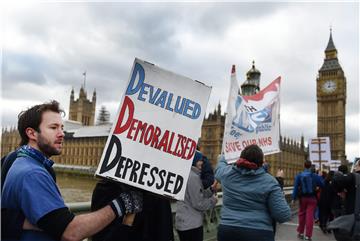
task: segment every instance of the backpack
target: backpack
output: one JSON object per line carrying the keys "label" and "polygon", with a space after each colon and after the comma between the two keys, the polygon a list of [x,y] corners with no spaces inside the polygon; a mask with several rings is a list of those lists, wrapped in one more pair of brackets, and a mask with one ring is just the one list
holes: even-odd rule
{"label": "backpack", "polygon": [[309,172],[303,172],[300,176],[300,182],[299,189],[300,187],[299,194],[302,196],[315,196],[316,194],[316,184],[314,178],[314,174]]}

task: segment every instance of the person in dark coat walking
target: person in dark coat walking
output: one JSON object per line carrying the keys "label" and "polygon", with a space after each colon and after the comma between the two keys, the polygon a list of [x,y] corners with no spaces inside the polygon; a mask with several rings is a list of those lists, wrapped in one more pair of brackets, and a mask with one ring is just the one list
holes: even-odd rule
{"label": "person in dark coat walking", "polygon": [[330,171],[326,176],[324,184],[324,187],[321,189],[320,196],[318,204],[319,210],[319,215],[320,227],[324,234],[325,233],[330,233],[330,231],[326,229],[328,221],[330,221],[334,218],[331,212],[332,201],[334,196],[336,196],[336,192],[334,190],[331,185],[333,180],[334,172],[335,171]]}
{"label": "person in dark coat walking", "polygon": [[[353,173],[346,174],[342,175],[338,175],[334,176],[333,183],[333,188],[334,186],[336,192],[344,198],[344,209],[342,215],[344,215],[353,214],[355,210],[356,190],[356,176],[354,175],[360,175],[360,160],[356,161],[354,165]],[[335,239],[339,241],[349,241],[360,240],[360,239],[359,235],[356,239],[348,237],[347,235],[342,233],[335,229],[334,232]]]}

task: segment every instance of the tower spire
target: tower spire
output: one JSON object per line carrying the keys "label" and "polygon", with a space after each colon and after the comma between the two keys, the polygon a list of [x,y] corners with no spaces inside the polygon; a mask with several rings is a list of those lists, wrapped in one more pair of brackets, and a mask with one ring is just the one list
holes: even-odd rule
{"label": "tower spire", "polygon": [[84,83],[83,86],[85,90],[86,86],[86,72],[87,71],[83,72],[84,80],[83,79]]}
{"label": "tower spire", "polygon": [[328,44],[325,51],[326,52],[334,50],[336,50],[332,37],[332,27],[330,27],[330,35],[329,39]]}

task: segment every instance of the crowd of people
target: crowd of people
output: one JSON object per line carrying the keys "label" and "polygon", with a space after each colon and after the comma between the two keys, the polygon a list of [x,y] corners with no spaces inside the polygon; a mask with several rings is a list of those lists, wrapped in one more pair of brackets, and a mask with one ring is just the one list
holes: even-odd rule
{"label": "crowd of people", "polygon": [[[174,240],[171,200],[161,196],[124,184],[106,179],[99,180],[93,192],[90,213],[75,215],[66,206],[56,183],[56,175],[52,167],[54,163],[50,157],[61,153],[64,134],[61,116],[63,112],[56,101],[34,106],[19,114],[18,129],[21,139],[21,147],[1,159],[1,220],[2,225],[1,240],[81,240],[90,237],[95,241],[126,240],[149,241],[169,241]],[[245,240],[270,241],[275,240],[276,223],[282,223],[290,220],[291,212],[283,191],[284,179],[284,172],[280,169],[275,178],[267,172],[269,167],[259,146],[250,145],[243,149],[238,160],[231,164],[226,161],[223,155],[219,156],[217,167],[213,170],[208,159],[199,151],[195,152],[185,194],[184,201],[176,201],[175,229],[181,241],[203,241],[203,212],[214,208],[218,200],[216,196],[217,187],[221,184],[223,195],[220,221],[217,236],[218,241],[241,241]],[[311,162],[305,161],[303,172],[296,176],[292,197],[294,201],[299,198],[299,215],[298,238],[311,240],[315,213],[318,206],[320,227],[326,233],[331,231],[326,228],[330,220],[344,214],[354,213],[355,201],[355,174],[347,172],[346,166],[340,166],[338,172],[323,173],[322,177],[312,170]],[[347,240],[335,231],[336,240]],[[360,172],[360,161],[355,166],[355,172]]]}
{"label": "crowd of people", "polygon": [[299,201],[299,205],[297,234],[299,239],[312,240],[313,229],[314,223],[318,223],[320,228],[325,235],[334,232],[335,240],[344,241],[358,240],[351,237],[342,236],[338,229],[333,229],[335,230],[328,229],[328,224],[336,218],[342,215],[354,214],[356,190],[356,186],[355,177],[356,173],[360,173],[360,161],[355,162],[353,172],[349,173],[347,165],[340,165],[337,171],[322,171],[320,175],[315,169],[310,160],[304,162],[304,171],[298,174],[295,179],[292,197],[292,204],[298,199]]}

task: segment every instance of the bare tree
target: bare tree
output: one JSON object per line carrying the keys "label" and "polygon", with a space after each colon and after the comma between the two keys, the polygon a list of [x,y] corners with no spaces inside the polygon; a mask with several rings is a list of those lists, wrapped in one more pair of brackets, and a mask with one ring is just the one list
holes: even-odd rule
{"label": "bare tree", "polygon": [[97,121],[97,125],[101,125],[109,123],[110,118],[110,114],[108,110],[107,110],[105,106],[101,106],[101,107]]}

